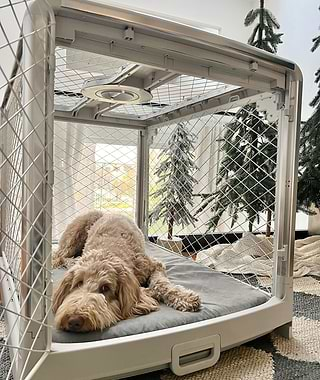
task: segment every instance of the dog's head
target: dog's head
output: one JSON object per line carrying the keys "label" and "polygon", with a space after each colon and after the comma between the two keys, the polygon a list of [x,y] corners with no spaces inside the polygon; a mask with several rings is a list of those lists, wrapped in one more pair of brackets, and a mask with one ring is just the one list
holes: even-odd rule
{"label": "dog's head", "polygon": [[141,288],[131,269],[119,262],[110,262],[103,260],[84,266],[77,265],[69,270],[65,275],[54,294],[53,303],[53,310],[55,314],[55,321],[56,327],[67,331],[80,332],[85,332],[104,329],[113,325],[119,321],[125,319],[138,315],[146,314],[157,309],[157,303],[146,293],[145,289]]}

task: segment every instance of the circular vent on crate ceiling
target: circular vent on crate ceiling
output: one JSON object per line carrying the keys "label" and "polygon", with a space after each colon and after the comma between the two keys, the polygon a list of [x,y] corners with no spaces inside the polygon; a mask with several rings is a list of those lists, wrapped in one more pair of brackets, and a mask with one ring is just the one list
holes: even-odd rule
{"label": "circular vent on crate ceiling", "polygon": [[82,94],[87,97],[91,99],[97,100],[103,102],[121,104],[142,104],[148,102],[152,99],[151,93],[142,88],[127,85],[123,84],[115,84],[111,82],[105,78],[103,79],[95,79],[86,81],[82,89]]}

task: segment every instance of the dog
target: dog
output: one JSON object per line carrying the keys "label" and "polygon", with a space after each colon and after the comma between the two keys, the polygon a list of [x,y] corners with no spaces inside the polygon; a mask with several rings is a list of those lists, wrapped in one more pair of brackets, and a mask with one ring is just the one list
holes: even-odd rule
{"label": "dog", "polygon": [[64,267],[69,268],[54,293],[52,308],[55,315],[55,324],[58,329],[75,332],[86,332],[104,329],[110,327],[120,321],[149,313],[158,310],[160,301],[177,310],[187,312],[197,312],[200,308],[201,302],[199,297],[196,293],[181,286],[172,284],[166,275],[165,267],[161,262],[146,255],[144,237],[137,225],[129,218],[121,214],[97,211],[91,211],[76,218],[65,230],[59,242],[58,250],[53,254],[53,268]]}

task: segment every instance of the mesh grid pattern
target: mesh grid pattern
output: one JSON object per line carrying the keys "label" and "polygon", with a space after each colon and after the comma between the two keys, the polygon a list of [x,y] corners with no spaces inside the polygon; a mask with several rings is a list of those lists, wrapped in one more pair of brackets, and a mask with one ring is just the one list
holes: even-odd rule
{"label": "mesh grid pattern", "polygon": [[[21,228],[22,192],[22,184],[21,180],[22,174],[22,114],[19,102],[14,98],[9,101],[8,108],[9,112],[6,116],[2,112],[2,118],[4,122],[2,126],[3,130],[3,135],[5,143],[2,147],[2,155],[5,156],[4,149],[9,153],[1,164],[0,169],[2,173],[1,190],[2,195],[1,208],[1,217],[2,233],[0,243],[1,247],[1,251],[5,253],[9,265],[14,275],[14,280],[17,287],[17,294],[19,294],[19,285],[20,258]],[[21,98],[21,78],[14,84],[16,96]]]}
{"label": "mesh grid pattern", "polygon": [[98,126],[77,124],[73,123],[56,122],[55,126],[54,163],[55,180],[54,191],[54,228],[53,239],[58,240],[67,225],[74,217],[91,209],[105,210],[123,212],[134,219],[135,211],[136,174],[137,164],[137,131],[118,128],[105,128]]}
{"label": "mesh grid pattern", "polygon": [[[125,69],[131,67],[137,67],[134,63],[118,59],[87,52],[78,51],[71,48],[56,47],[55,98],[55,109],[65,111],[71,111],[85,103],[90,101],[82,95],[81,90],[86,80],[91,79],[98,79],[116,77]],[[150,117],[168,112],[186,103],[193,103],[210,97],[214,95],[218,92],[226,92],[237,87],[210,80],[186,75],[180,75],[165,83],[161,84],[151,91],[153,98],[150,102],[143,104],[128,104],[112,106],[112,111],[107,113],[142,119],[146,119]]]}
{"label": "mesh grid pattern", "polygon": [[[24,378],[30,369],[47,349],[46,334],[50,309],[50,299],[47,295],[50,287],[50,257],[51,233],[49,204],[51,200],[48,174],[50,170],[50,146],[53,142],[50,138],[53,100],[50,92],[52,81],[52,59],[50,47],[52,39],[50,19],[47,12],[45,2],[35,5],[27,1],[5,2],[0,3],[0,53],[1,57],[0,72],[0,103],[1,107],[0,122],[0,208],[1,212],[0,245],[0,279],[1,299],[0,320],[5,320],[6,337],[0,344],[0,363],[9,350],[11,362],[6,371],[6,379],[17,378]],[[36,10],[39,19],[35,20],[33,14]],[[22,25],[24,14],[26,23]]]}
{"label": "mesh grid pattern", "polygon": [[[273,212],[275,204],[275,173],[277,153],[277,120],[269,121],[264,111],[258,110],[251,99],[247,99],[245,105],[228,109],[218,114],[203,114],[196,118],[191,117],[180,121],[188,135],[193,137],[193,145],[188,147],[194,158],[195,168],[191,168],[190,174],[194,180],[192,191],[186,185],[184,176],[175,176],[175,183],[170,183],[169,177],[174,170],[186,171],[187,161],[179,160],[174,163],[178,168],[172,168],[166,173],[159,173],[159,168],[166,162],[168,167],[173,164],[172,156],[180,143],[175,135],[177,131],[177,124],[172,123],[158,129],[150,148],[149,178],[150,182],[149,215],[153,215],[155,209],[161,204],[163,209],[158,219],[153,217],[149,221],[149,235],[160,238],[160,244],[168,248],[168,232],[170,225],[170,218],[163,210],[170,207],[174,209],[172,213],[173,235],[182,238],[182,243],[171,242],[172,249],[192,258],[197,261],[228,274],[251,285],[258,275],[271,276],[273,250],[272,239],[264,236],[268,225],[272,230],[273,222]],[[194,219],[194,223],[182,223],[179,217],[184,207]],[[182,197],[190,199],[189,203],[180,202]],[[245,112],[251,124],[241,116]],[[174,195],[168,193],[168,187],[173,189]],[[270,220],[268,220],[268,210],[272,210]],[[176,145],[172,147],[172,140]],[[167,203],[163,202],[164,197]]]}
{"label": "mesh grid pattern", "polygon": [[68,49],[57,47],[56,50],[56,61],[55,84],[55,108],[68,111],[69,110],[73,110],[79,102],[83,101],[83,96],[81,93],[81,89],[85,81],[94,78],[109,77],[114,75],[130,64],[128,62],[119,59],[111,58],[91,53],[84,52],[69,48]]}
{"label": "mesh grid pattern", "polygon": [[211,97],[215,95],[219,92],[226,92],[237,87],[210,80],[184,75],[181,75],[165,84],[161,85],[152,91],[153,98],[151,102],[143,105],[122,105],[112,110],[113,113],[120,113],[126,115],[132,115],[141,119],[145,119],[171,111],[177,108],[183,104],[191,104]]}

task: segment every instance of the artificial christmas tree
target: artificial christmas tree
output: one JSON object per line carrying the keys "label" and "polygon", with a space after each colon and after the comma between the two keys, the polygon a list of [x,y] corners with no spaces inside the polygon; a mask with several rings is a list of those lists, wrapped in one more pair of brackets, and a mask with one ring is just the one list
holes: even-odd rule
{"label": "artificial christmas tree", "polygon": [[218,190],[214,193],[205,197],[197,214],[210,207],[213,214],[207,224],[208,230],[214,230],[224,212],[228,211],[232,219],[231,228],[237,220],[239,213],[245,213],[249,224],[249,231],[252,232],[254,222],[259,220],[259,214],[267,211],[267,235],[270,235],[271,213],[274,207],[275,187],[275,163],[277,151],[276,145],[277,135],[276,125],[267,121],[264,114],[257,110],[255,104],[245,106],[239,110],[232,122],[227,125],[222,148],[224,155],[217,179]]}
{"label": "artificial christmas tree", "polygon": [[[318,69],[315,74],[315,82],[319,88],[316,95],[310,104],[315,109],[312,115],[302,127],[301,130],[300,156],[298,186],[297,204],[299,209],[309,214],[316,214],[311,207],[315,207],[317,211],[320,209],[320,69]],[[313,39],[313,45],[310,51],[314,52],[320,45],[320,35]]]}
{"label": "artificial christmas tree", "polygon": [[167,239],[172,241],[174,225],[180,225],[184,227],[188,225],[194,225],[196,219],[189,210],[193,205],[193,187],[197,182],[193,176],[196,166],[194,162],[194,148],[195,136],[189,132],[187,126],[183,123],[178,123],[172,133],[167,145],[160,155],[160,162],[154,173],[158,179],[156,183],[159,188],[151,195],[157,202],[149,217],[150,219],[150,224],[160,221],[167,225]]}
{"label": "artificial christmas tree", "polygon": [[[224,213],[228,211],[231,218],[231,229],[238,218],[240,213],[246,216],[250,233],[256,220],[259,224],[261,213],[266,213],[266,235],[270,237],[272,214],[274,209],[277,133],[277,125],[273,122],[269,122],[266,113],[258,111],[256,104],[249,104],[238,111],[231,122],[224,126],[226,130],[222,147],[224,158],[217,177],[217,191],[204,197],[196,215],[209,208],[213,214],[207,223],[208,230],[214,231]],[[249,11],[244,24],[249,27],[257,18],[258,23],[255,27],[248,41],[249,44],[273,53],[277,51],[277,47],[281,40],[282,34],[273,31],[280,28],[279,24],[271,12],[264,8],[264,1],[260,0],[260,8]]]}
{"label": "artificial christmas tree", "polygon": [[273,29],[279,29],[280,26],[274,15],[268,9],[264,8],[264,0],[260,0],[260,7],[254,10],[253,8],[246,17],[244,23],[246,27],[252,25],[255,20],[258,19],[258,23],[255,27],[248,41],[248,44],[272,53],[276,53],[279,44],[282,43],[281,39],[282,33],[275,33]]}

